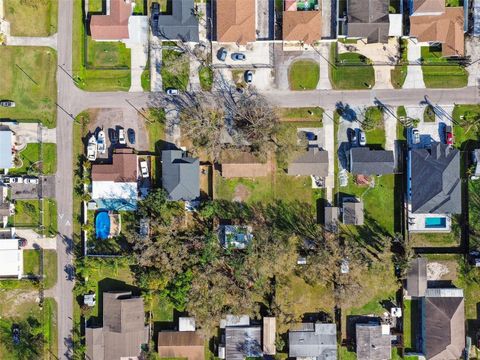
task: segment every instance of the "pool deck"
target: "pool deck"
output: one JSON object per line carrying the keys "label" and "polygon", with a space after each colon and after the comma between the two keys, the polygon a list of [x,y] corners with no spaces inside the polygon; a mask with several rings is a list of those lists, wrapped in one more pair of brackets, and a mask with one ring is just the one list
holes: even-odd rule
{"label": "pool deck", "polygon": [[[451,216],[447,214],[415,214],[411,213],[409,208],[408,215],[408,232],[417,232],[440,233],[449,233],[451,230]],[[443,228],[439,228],[433,227],[427,228],[425,225],[427,218],[446,218],[446,226]]]}

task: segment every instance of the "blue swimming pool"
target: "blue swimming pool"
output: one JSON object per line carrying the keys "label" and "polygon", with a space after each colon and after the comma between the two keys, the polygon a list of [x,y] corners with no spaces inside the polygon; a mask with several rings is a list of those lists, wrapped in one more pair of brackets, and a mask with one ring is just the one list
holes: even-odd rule
{"label": "blue swimming pool", "polygon": [[425,228],[446,228],[446,220],[448,220],[444,217],[429,217],[425,219]]}
{"label": "blue swimming pool", "polygon": [[110,231],[110,219],[108,213],[109,212],[103,211],[99,212],[96,216],[95,223],[96,237],[99,239],[106,239],[109,237]]}

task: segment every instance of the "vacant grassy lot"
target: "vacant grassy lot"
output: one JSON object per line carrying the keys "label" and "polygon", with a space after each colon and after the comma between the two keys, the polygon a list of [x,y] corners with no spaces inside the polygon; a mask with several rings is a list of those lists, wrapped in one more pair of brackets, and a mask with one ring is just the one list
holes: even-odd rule
{"label": "vacant grassy lot", "polygon": [[44,277],[45,275],[44,284],[45,288],[48,289],[52,287],[56,284],[57,280],[57,254],[55,250],[43,250],[43,268],[44,266],[43,273]]}
{"label": "vacant grassy lot", "polygon": [[[84,43],[85,29],[82,14],[82,0],[74,0],[73,29],[73,38],[72,61],[73,75],[77,86],[82,89],[90,91],[128,91],[131,83],[130,73],[130,69],[120,70],[99,70],[87,69],[84,63]],[[119,59],[123,58],[120,55]]]}
{"label": "vacant grassy lot", "polygon": [[320,107],[302,107],[300,108],[282,108],[278,109],[278,113],[281,121],[293,122],[296,121],[319,121],[318,127],[322,126],[323,112],[325,111]]}
{"label": "vacant grassy lot", "polygon": [[131,50],[124,45],[126,44],[119,42],[100,42],[94,41],[89,35],[87,38],[87,65],[88,67],[109,69],[120,68],[128,69],[130,66]]}
{"label": "vacant grassy lot", "polygon": [[0,83],[0,99],[8,99],[16,102],[16,107],[12,108],[0,107],[0,118],[9,118],[19,120],[36,120],[40,121],[45,125],[51,128],[55,127],[56,119],[56,75],[57,59],[56,52],[50,48],[42,47],[30,47],[4,46],[0,48],[0,73],[2,77]]}
{"label": "vacant grassy lot", "polygon": [[[330,65],[330,80],[334,89],[340,89],[344,90],[353,89],[371,89],[375,84],[375,76],[373,67],[370,63],[370,60],[356,53],[344,53],[338,55],[338,62],[334,65]],[[335,64],[335,57],[336,45],[332,43],[331,58],[331,64]]]}
{"label": "vacant grassy lot", "polygon": [[[37,228],[41,225],[40,204],[39,200],[17,200],[15,203],[15,208],[14,225],[20,227],[34,227],[37,232],[42,233],[41,229]],[[55,236],[57,232],[57,210],[56,201],[52,199],[44,199],[44,212],[43,216],[46,235]]]}
{"label": "vacant grassy lot", "polygon": [[298,60],[291,64],[289,70],[288,74],[290,87],[291,90],[312,90],[316,88],[319,80],[319,74],[320,68],[318,63],[312,60]]}
{"label": "vacant grassy lot", "polygon": [[426,87],[431,88],[458,88],[467,86],[468,78],[468,73],[465,68],[459,65],[455,62],[442,57],[441,48],[439,47],[422,47],[421,52],[423,63],[422,68],[423,76]]}
{"label": "vacant grassy lot", "polygon": [[200,68],[199,73],[200,84],[203,90],[206,91],[210,91],[212,87],[214,79],[214,74],[212,68],[205,66]]}
{"label": "vacant grassy lot", "polygon": [[26,275],[39,275],[40,273],[40,250],[35,250],[31,249],[33,250],[24,250],[23,253],[23,273]]}
{"label": "vacant grassy lot", "polygon": [[34,174],[38,173],[45,174],[55,174],[56,170],[56,144],[52,143],[46,143],[42,144],[42,155],[43,161],[39,163],[41,156],[40,144],[36,143],[29,143],[25,149],[20,152],[19,156],[22,163],[21,167],[12,169],[8,172],[14,174]]}
{"label": "vacant grassy lot", "polygon": [[163,60],[162,58],[163,64],[161,71],[163,86],[164,89],[173,88],[185,91],[187,88],[189,80],[189,61],[187,56],[181,52],[171,49],[163,49],[162,52]]}
{"label": "vacant grassy lot", "polygon": [[4,0],[4,7],[6,20],[10,22],[11,36],[49,36],[55,34],[57,31],[58,5],[58,1],[44,0],[32,0],[28,1],[12,0]]}

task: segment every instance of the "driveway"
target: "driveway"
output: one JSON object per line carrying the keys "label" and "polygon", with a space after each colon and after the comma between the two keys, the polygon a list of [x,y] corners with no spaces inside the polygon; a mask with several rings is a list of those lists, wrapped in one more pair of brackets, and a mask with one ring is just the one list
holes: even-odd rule
{"label": "driveway", "polygon": [[26,229],[16,228],[15,230],[16,234],[19,238],[23,238],[27,240],[27,245],[21,249],[25,250],[30,249],[37,249],[41,248],[47,250],[47,249],[52,250],[57,250],[56,238],[54,236],[53,238],[47,237],[44,238],[33,230],[31,229]]}
{"label": "driveway", "polygon": [[470,57],[473,61],[472,64],[467,67],[467,70],[469,74],[468,79],[468,86],[477,86],[478,81],[480,78],[480,38],[476,37],[469,37],[465,39],[466,55]]}
{"label": "driveway", "polygon": [[[216,42],[212,43],[212,59],[214,67],[222,67],[233,66],[243,68],[253,66],[273,66],[272,61],[273,44],[263,41],[256,41],[258,42],[249,43],[245,46],[241,46],[231,43],[218,43]],[[242,61],[238,61],[232,60],[231,55],[236,52],[240,52],[246,55],[246,60]],[[220,61],[217,56],[218,52],[223,46],[227,51],[227,56],[225,61]]]}
{"label": "driveway", "polygon": [[362,109],[358,107],[352,107],[344,106],[343,114],[340,118],[338,129],[337,137],[338,141],[338,152],[339,166],[341,170],[343,169],[348,170],[348,153],[351,147],[348,136],[349,129],[357,129],[361,127],[360,120]]}
{"label": "driveway", "polygon": [[422,146],[428,144],[432,141],[440,142],[444,142],[445,126],[452,126],[451,115],[454,106],[445,106],[434,108],[435,114],[435,122],[424,122],[423,117],[425,106],[414,107],[410,106],[406,107],[407,117],[415,119],[421,119],[417,126],[421,137]]}
{"label": "driveway", "polygon": [[141,76],[146,66],[148,58],[148,41],[149,25],[147,16],[131,16],[129,19],[129,39],[124,42],[127,48],[131,48],[131,86],[129,90],[131,92],[139,92],[143,91],[141,84]]}
{"label": "driveway", "polygon": [[16,137],[16,142],[21,144],[17,147],[22,147],[22,144],[43,142],[44,143],[56,143],[56,133],[55,129],[49,129],[44,127],[39,123],[24,123],[4,122],[0,122],[0,127],[7,127],[15,133]]}
{"label": "driveway", "polygon": [[416,39],[408,39],[407,57],[409,65],[407,67],[407,75],[403,87],[405,89],[416,89],[425,88],[425,84],[423,78],[423,74],[421,66],[421,46],[426,45],[423,43],[418,43]]}
{"label": "driveway", "polygon": [[[323,61],[325,64],[325,61],[319,53],[313,50],[309,51],[283,51],[279,48],[276,52],[275,61],[275,75],[276,85],[278,89],[283,90],[289,90],[289,84],[288,75],[289,69],[292,63],[299,60],[312,60],[318,63],[320,67],[320,73],[322,79],[322,66],[319,64]],[[326,86],[325,83],[325,74],[323,74],[323,82],[319,81],[317,85],[317,90],[322,85]],[[323,45],[320,49],[326,49]],[[328,76],[328,65],[327,68],[327,78]]]}
{"label": "driveway", "polygon": [[156,37],[150,34],[150,42],[149,40],[150,48],[150,69],[151,91],[154,92],[159,91],[163,91],[161,72],[162,60],[162,51],[161,42],[158,37]]}
{"label": "driveway", "polygon": [[11,192],[11,198],[15,200],[27,200],[38,199],[39,197],[48,198],[55,198],[55,176],[40,176],[39,179],[39,184],[11,184],[9,185]]}

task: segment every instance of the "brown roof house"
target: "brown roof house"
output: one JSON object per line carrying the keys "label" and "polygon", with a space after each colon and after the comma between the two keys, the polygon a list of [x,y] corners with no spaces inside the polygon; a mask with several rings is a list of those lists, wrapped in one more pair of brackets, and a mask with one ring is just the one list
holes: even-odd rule
{"label": "brown roof house", "polygon": [[216,8],[216,38],[218,42],[233,43],[241,45],[246,45],[247,43],[256,41],[256,0],[216,0],[215,4]]}
{"label": "brown roof house", "polygon": [[133,297],[131,292],[105,292],[103,295],[103,327],[92,328],[87,326],[85,336],[87,349],[86,352],[86,359],[91,360],[117,360],[126,358],[131,359],[137,359],[141,353],[143,344],[148,344],[149,338],[149,330],[145,323],[144,307],[142,298],[138,297]]}
{"label": "brown roof house", "polygon": [[97,208],[109,210],[123,210],[132,211],[136,209],[138,196],[138,189],[137,180],[138,176],[137,163],[137,155],[133,153],[133,149],[125,148],[116,149],[112,156],[112,163],[106,164],[93,164],[91,172],[92,174],[92,200],[96,202]]}
{"label": "brown roof house", "polygon": [[437,0],[413,0],[413,6],[410,17],[410,36],[417,38],[419,42],[441,43],[442,47],[442,55],[445,57],[464,57],[464,11],[463,7],[445,7],[445,1]]}
{"label": "brown roof house", "polygon": [[196,330],[194,318],[180,317],[179,320],[179,331],[161,331],[158,335],[158,353],[161,358],[185,358],[189,360],[204,360],[205,356],[205,338]]}
{"label": "brown roof house", "polygon": [[264,177],[268,175],[270,170],[270,164],[267,162],[263,163],[256,157],[248,152],[244,152],[237,154],[232,154],[228,152],[223,152],[221,158],[221,173],[224,178],[251,178]]}
{"label": "brown roof house", "polygon": [[292,0],[287,0],[284,4],[285,8],[283,15],[283,41],[299,41],[310,45],[321,39],[322,35],[322,14],[317,5],[311,8],[305,8],[305,3]]}
{"label": "brown roof house", "polygon": [[309,147],[307,151],[303,154],[294,160],[290,163],[287,171],[288,175],[298,175],[324,177],[328,176],[328,152],[320,149],[316,146],[312,147]]}
{"label": "brown roof house", "polygon": [[390,26],[389,17],[389,0],[349,0],[347,3],[347,37],[366,38],[369,43],[384,43],[388,42]]}
{"label": "brown roof house", "polygon": [[130,38],[129,37],[129,19],[132,13],[134,4],[132,0],[107,0],[107,13],[104,15],[92,15],[90,22],[90,32],[93,40],[102,41],[118,41]]}

